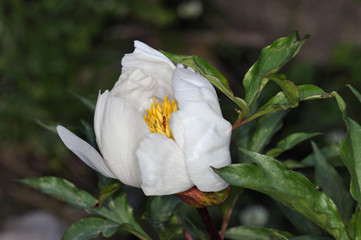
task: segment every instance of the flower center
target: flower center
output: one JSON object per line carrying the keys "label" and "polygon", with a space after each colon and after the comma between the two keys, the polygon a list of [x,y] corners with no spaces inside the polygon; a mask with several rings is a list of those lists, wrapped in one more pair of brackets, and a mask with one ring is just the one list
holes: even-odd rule
{"label": "flower center", "polygon": [[155,98],[153,96],[153,102],[151,105],[150,109],[147,109],[147,114],[144,115],[144,119],[147,124],[149,127],[151,132],[154,133],[159,133],[165,136],[174,140],[173,135],[170,129],[169,123],[171,116],[172,112],[177,111],[178,111],[177,103],[174,99],[171,104],[168,99],[167,100],[168,96],[167,94],[164,99],[162,104],[155,102]]}

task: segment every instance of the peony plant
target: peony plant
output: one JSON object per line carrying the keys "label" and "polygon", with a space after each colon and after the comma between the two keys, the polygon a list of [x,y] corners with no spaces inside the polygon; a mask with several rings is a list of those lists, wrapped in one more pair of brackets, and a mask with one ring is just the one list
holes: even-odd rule
{"label": "peony plant", "polygon": [[[346,104],[337,92],[328,93],[311,84],[297,85],[278,71],[296,55],[309,36],[301,39],[296,31],[290,36],[279,39],[262,50],[259,58],[243,77],[244,98],[234,95],[225,77],[204,59],[197,56],[187,56],[158,51],[136,40],[134,52],[123,57],[121,75],[111,90],[100,92],[95,107],[94,120],[95,146],[83,140],[61,125],[57,125],[55,131],[66,146],[84,162],[99,173],[99,197],[95,197],[64,179],[55,177],[30,178],[21,180],[25,184],[40,190],[93,215],[75,222],[65,233],[62,239],[93,239],[101,233],[105,238],[113,236],[120,230],[126,231],[140,239],[305,239],[361,239],[361,168],[361,126],[346,115]],[[312,141],[313,153],[305,159],[281,161],[281,154],[319,134],[299,132],[289,135],[271,146],[267,143],[282,125],[285,110],[295,108],[304,100],[335,98],[347,128],[347,133],[340,147],[334,145],[321,149]],[[277,230],[263,226],[239,225],[228,227],[244,188],[267,195],[276,201],[284,214],[300,232]],[[127,199],[127,194],[133,194],[121,184],[142,189],[147,206],[140,217],[133,213],[133,208]],[[215,87],[236,105],[233,125],[223,117]],[[271,81],[281,89],[277,94],[265,101],[260,97]],[[221,211],[221,225],[214,224],[208,210],[210,206]],[[298,170],[304,167],[314,168],[314,183]],[[329,157],[339,158],[337,167],[349,170],[347,176],[341,175]],[[194,220],[194,208],[202,221],[208,238]],[[231,161],[230,145],[231,137],[237,147]],[[361,94],[353,87],[349,87],[361,103]],[[250,219],[254,216],[260,216],[260,212],[253,214],[253,210],[246,213],[250,216],[240,219]],[[344,182],[348,182],[349,188],[345,187]]]}

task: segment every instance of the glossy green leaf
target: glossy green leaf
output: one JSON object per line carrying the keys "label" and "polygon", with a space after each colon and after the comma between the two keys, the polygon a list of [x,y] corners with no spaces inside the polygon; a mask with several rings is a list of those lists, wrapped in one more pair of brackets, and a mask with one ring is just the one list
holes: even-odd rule
{"label": "glossy green leaf", "polygon": [[340,151],[341,158],[348,169],[351,175],[351,182],[350,191],[353,198],[361,205],[361,127],[358,123],[347,117],[343,117],[347,127],[347,134],[343,143],[342,144]]}
{"label": "glossy green leaf", "polygon": [[64,179],[55,177],[44,177],[40,178],[29,178],[21,180],[21,182],[63,201],[66,202],[76,208],[82,209],[109,219],[118,224],[131,233],[142,239],[151,239],[141,228],[133,216],[131,206],[127,202],[125,193],[120,194],[109,202],[109,207],[111,211],[104,207],[97,207],[97,199],[85,191],[78,189],[75,185]]}
{"label": "glossy green leaf", "polygon": [[278,202],[276,202],[278,207],[280,208],[282,212],[289,220],[302,234],[317,235],[327,235],[327,233],[321,228],[313,222],[306,218],[306,217],[295,211]]}
{"label": "glossy green leaf", "polygon": [[[248,121],[252,120],[259,117],[271,112],[293,108],[298,106],[298,104],[290,104],[284,92],[279,92],[266,103],[255,113],[247,118]],[[299,93],[299,100],[302,101],[317,99],[321,99],[333,97],[335,93],[328,94],[325,92],[320,88],[313,85],[300,85],[298,86],[297,86]]]}
{"label": "glossy green leaf", "polygon": [[294,133],[290,135],[278,142],[276,148],[271,149],[265,154],[272,157],[276,157],[285,151],[286,151],[292,148],[298,144],[302,142],[315,136],[319,135],[319,133],[305,133],[299,132],[301,133]]}
{"label": "glossy green leaf", "polygon": [[350,89],[360,102],[361,104],[361,94],[358,92],[360,91],[358,91],[353,87],[351,85],[347,84],[346,87],[347,85]]}
{"label": "glossy green leaf", "polygon": [[361,212],[359,207],[358,207],[353,215],[351,219],[348,223],[347,226],[347,230],[351,237],[353,239],[357,240],[361,240]]}
{"label": "glossy green leaf", "polygon": [[286,170],[284,166],[276,160],[267,156],[241,149],[242,152],[250,157],[258,165],[236,164],[228,166],[215,171],[226,181],[232,185],[252,189],[261,192],[270,196],[292,209],[300,213],[327,231],[337,239],[349,239],[346,232],[345,227],[334,203],[327,195],[322,192],[317,190],[316,186],[305,177],[297,172]]}
{"label": "glossy green leaf", "polygon": [[119,224],[115,223],[111,221],[100,218],[94,217],[89,218],[85,218],[78,221],[72,224],[63,235],[62,240],[87,240],[96,238],[101,232],[104,237],[110,237],[115,234],[119,227]]}
{"label": "glossy green leaf", "polygon": [[151,204],[150,208],[151,212],[151,221],[153,226],[158,227],[162,225],[172,217],[176,212],[179,205],[182,201],[180,198],[175,195],[169,195],[165,196],[155,196],[152,201]]}
{"label": "glossy green leaf", "polygon": [[272,43],[272,45],[266,47],[262,50],[259,58],[256,63],[252,66],[246,74],[243,80],[243,84],[245,88],[246,92],[246,96],[245,100],[248,105],[251,106],[256,102],[267,80],[263,77],[276,72],[284,65],[296,55],[301,47],[305,42],[308,36],[301,40],[297,32],[296,32],[291,35],[293,36],[281,38]]}
{"label": "glossy green leaf", "polygon": [[99,195],[98,200],[96,204],[97,206],[101,206],[106,199],[108,198],[120,189],[121,189],[122,185],[120,182],[119,182],[112,184],[102,189]]}
{"label": "glossy green leaf", "polygon": [[276,112],[262,116],[258,121],[254,132],[251,141],[250,149],[255,152],[261,152],[266,145],[268,144],[272,137],[282,126],[282,121],[287,112],[283,111],[281,112]]}
{"label": "glossy green leaf", "polygon": [[242,99],[238,97],[234,96],[234,95],[229,86],[227,79],[216,69],[211,65],[204,59],[198,56],[192,55],[194,56],[189,56],[174,54],[169,53],[162,51],[163,54],[169,58],[172,62],[183,64],[192,68],[198,72],[203,76],[209,80],[214,86],[222,92],[240,107],[243,111],[245,116],[249,113],[249,109],[247,103]]}
{"label": "glossy green leaf", "polygon": [[[340,159],[336,161],[334,158],[337,157],[339,158],[340,146],[341,145],[337,143],[326,146],[320,149],[320,151],[323,157],[327,159],[333,166],[343,166],[342,160]],[[315,154],[313,153],[311,153],[301,161],[302,164],[306,166],[314,166],[315,164]]]}
{"label": "glossy green leaf", "polygon": [[[283,161],[282,162],[282,163],[285,167],[286,168],[290,170],[301,168],[303,168],[307,166],[302,163],[298,161],[291,159],[287,159]],[[270,155],[267,153],[268,157],[269,156],[275,157],[271,155],[273,154],[272,151]]]}
{"label": "glossy green leaf", "polygon": [[315,154],[315,158],[316,162],[315,167],[315,180],[317,185],[321,186],[323,190],[334,202],[339,210],[340,214],[344,220],[344,221],[348,221],[352,214],[353,202],[349,193],[346,189],[343,183],[343,180],[334,167],[329,163],[326,160],[321,153],[316,144],[312,141],[312,147]]}
{"label": "glossy green leaf", "polygon": [[64,201],[76,208],[83,209],[89,209],[95,205],[97,201],[94,197],[87,192],[79,189],[73,184],[65,179],[54,177],[43,177],[39,178],[28,178],[20,180],[21,182],[41,191],[63,201]]}
{"label": "glossy green leaf", "polygon": [[150,222],[157,232],[161,240],[167,240],[173,239],[175,235],[182,233],[182,226],[178,222],[177,216],[175,215],[178,209],[180,203],[182,203],[181,199],[174,195],[168,195],[164,196],[154,196],[150,205],[150,215],[148,214],[144,217]]}
{"label": "glossy green leaf", "polygon": [[182,225],[181,226],[178,222],[177,216],[172,216],[169,220],[165,225],[161,225],[156,229],[158,233],[159,237],[160,240],[170,240],[174,239],[177,235],[181,235],[183,234],[183,230]]}
{"label": "glossy green leaf", "polygon": [[307,85],[301,85],[297,86],[300,94],[300,101],[312,100],[317,99],[322,99],[332,97],[332,94],[326,93],[325,91],[318,87],[314,85],[310,84],[305,84]]}
{"label": "glossy green leaf", "polygon": [[334,238],[320,236],[308,235],[301,235],[303,236],[298,236],[290,238],[290,240],[334,240]]}
{"label": "glossy green leaf", "polygon": [[127,197],[125,192],[117,192],[114,197],[113,195],[108,203],[108,206],[111,211],[113,215],[111,219],[116,222],[121,224],[121,227],[141,239],[151,239],[144,231],[139,224],[135,218],[133,213],[133,209],[129,204],[127,200]]}
{"label": "glossy green leaf", "polygon": [[286,240],[293,236],[291,233],[286,232],[268,228],[255,227],[249,226],[237,226],[239,227],[234,227],[227,229],[225,237],[228,239],[238,240],[241,239],[264,240]]}
{"label": "glossy green leaf", "polygon": [[294,105],[295,104],[299,101],[300,95],[300,94],[296,85],[291,81],[286,79],[286,76],[277,74],[270,74],[265,77],[273,81],[280,86],[288,101],[290,105]]}

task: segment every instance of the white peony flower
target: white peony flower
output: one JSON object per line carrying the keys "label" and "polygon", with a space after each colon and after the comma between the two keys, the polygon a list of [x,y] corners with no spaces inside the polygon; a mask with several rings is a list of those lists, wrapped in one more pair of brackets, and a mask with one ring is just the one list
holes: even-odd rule
{"label": "white peony flower", "polygon": [[62,126],[57,127],[58,134],[66,146],[88,165],[105,176],[118,179],[124,184],[142,188],[146,195],[164,195],[177,193],[185,191],[195,186],[200,190],[206,192],[214,192],[222,190],[228,186],[210,167],[220,168],[230,164],[230,158],[229,145],[232,128],[230,123],[223,118],[215,90],[208,80],[192,69],[174,65],[166,56],[141,42],[135,40],[135,49],[133,53],[125,55],[122,61],[122,73],[112,90],[99,94],[94,117],[94,128],[97,142],[101,156],[94,148]]}

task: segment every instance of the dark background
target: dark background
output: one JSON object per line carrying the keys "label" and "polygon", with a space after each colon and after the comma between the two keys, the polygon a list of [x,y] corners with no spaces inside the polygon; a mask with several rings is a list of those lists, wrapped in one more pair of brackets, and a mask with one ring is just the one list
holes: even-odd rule
{"label": "dark background", "polygon": [[[155,48],[175,53],[203,56],[227,77],[234,91],[243,98],[242,81],[243,75],[257,59],[261,49],[278,38],[289,35],[296,29],[302,37],[307,33],[311,36],[294,60],[281,71],[297,84],[312,83],[328,91],[337,90],[347,102],[348,115],[360,122],[360,104],[344,84],[350,84],[361,91],[361,2],[354,0],[276,0],[272,1],[264,0],[241,1],[235,0],[218,1],[214,0],[185,1],[173,0],[104,0],[100,1],[82,0],[6,0],[0,2],[0,206],[0,226],[9,218],[34,209],[42,209],[50,212],[69,224],[80,218],[83,213],[73,210],[60,202],[21,185],[15,181],[22,178],[50,175],[64,177],[80,187],[95,193],[96,175],[68,150],[64,146],[58,137],[35,123],[34,119],[49,122],[61,123],[69,127],[82,128],[79,118],[92,123],[93,114],[75,95],[80,95],[95,100],[99,89],[103,90],[112,88],[120,73],[122,56],[133,51],[133,40],[141,40]],[[320,142],[332,141],[345,133],[345,128],[335,100],[326,100],[303,104],[288,115],[281,136],[294,131],[321,131],[326,135]],[[235,118],[233,110],[226,106],[227,101],[222,102],[225,117],[231,121]],[[309,143],[301,146],[298,152],[310,151]]]}

